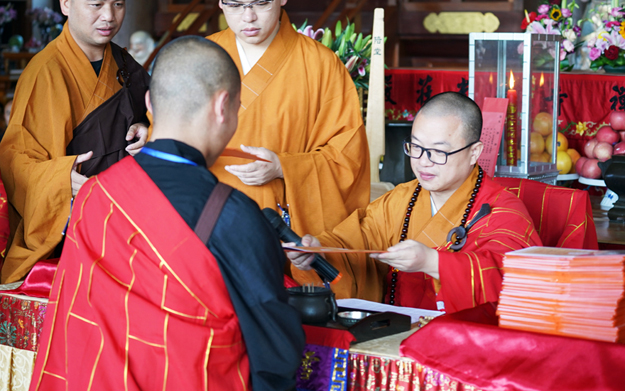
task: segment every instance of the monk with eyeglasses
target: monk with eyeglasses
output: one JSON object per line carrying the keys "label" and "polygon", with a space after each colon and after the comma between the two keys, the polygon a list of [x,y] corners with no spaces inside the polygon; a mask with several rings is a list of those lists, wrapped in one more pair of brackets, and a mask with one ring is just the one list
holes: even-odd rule
{"label": "monk with eyeglasses", "polygon": [[[333,228],[355,210],[368,205],[370,194],[370,176],[367,140],[355,86],[345,66],[333,52],[320,43],[294,30],[286,12],[282,8],[288,0],[220,0],[219,4],[230,28],[207,37],[225,48],[234,60],[242,77],[241,107],[239,113],[239,127],[228,147],[241,149],[271,162],[253,161],[230,157],[220,157],[212,168],[219,180],[241,191],[257,202],[261,208],[271,208],[279,212],[295,232],[317,234]],[[294,278],[301,283],[319,281],[315,273],[292,269]]]}
{"label": "monk with eyeglasses", "polygon": [[[525,206],[518,198],[491,180],[477,163],[483,148],[481,140],[482,116],[479,107],[466,96],[453,92],[436,95],[422,107],[415,118],[410,138],[404,142],[404,152],[409,156],[416,179],[398,186],[363,209],[357,210],[335,228],[315,237],[307,235],[301,240],[304,245],[379,250],[387,252],[370,255],[328,255],[328,260],[343,273],[343,278],[332,288],[339,298],[355,297],[401,306],[456,312],[490,301],[497,301],[502,283],[502,259],[504,253],[525,247],[542,245]],[[310,268],[311,256],[291,251],[288,255],[294,265],[306,270]]]}

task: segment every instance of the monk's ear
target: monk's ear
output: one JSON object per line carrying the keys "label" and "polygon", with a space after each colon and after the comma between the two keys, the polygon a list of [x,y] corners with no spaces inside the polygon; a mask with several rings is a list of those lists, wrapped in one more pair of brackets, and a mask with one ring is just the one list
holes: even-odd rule
{"label": "monk's ear", "polygon": [[281,5],[283,8],[286,4],[288,0],[281,0]]}
{"label": "monk's ear", "polygon": [[223,123],[227,121],[229,98],[229,93],[225,90],[218,90],[214,95],[212,100],[212,104],[215,115],[215,119],[219,124]]}
{"label": "monk's ear", "polygon": [[482,142],[480,141],[479,141],[471,147],[470,152],[471,150],[470,161],[470,165],[472,165],[476,164],[482,152],[484,146]]}
{"label": "monk's ear", "polygon": [[63,14],[63,15],[67,16],[69,15],[70,5],[71,1],[74,1],[72,0],[60,0],[60,7]]}
{"label": "monk's ear", "polygon": [[145,101],[146,107],[149,112],[152,116],[154,115],[151,101],[150,92],[151,91],[147,90],[145,96]]}

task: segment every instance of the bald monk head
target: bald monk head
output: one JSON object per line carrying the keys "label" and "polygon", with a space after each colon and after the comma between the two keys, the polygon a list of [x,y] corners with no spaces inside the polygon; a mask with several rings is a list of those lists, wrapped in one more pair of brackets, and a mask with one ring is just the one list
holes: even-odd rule
{"label": "bald monk head", "polygon": [[453,92],[446,92],[435,96],[426,103],[417,114],[413,126],[410,140],[404,143],[404,152],[411,157],[411,167],[423,188],[431,192],[432,199],[439,209],[470,175],[483,149],[483,145],[480,140],[482,124],[482,116],[479,107],[469,98],[461,94]]}
{"label": "bald monk head", "polygon": [[240,94],[241,82],[238,70],[227,52],[214,42],[195,36],[188,36],[174,40],[164,47],[156,57],[149,90],[146,94],[147,109],[153,114],[153,131],[151,140],[162,139],[174,139],[192,146],[202,152],[209,168],[221,153],[233,135],[238,123],[238,112],[240,105]]}
{"label": "bald monk head", "polygon": [[72,37],[91,62],[102,60],[105,47],[120,30],[126,11],[126,0],[60,0],[60,5],[62,13],[67,17],[67,24]]}

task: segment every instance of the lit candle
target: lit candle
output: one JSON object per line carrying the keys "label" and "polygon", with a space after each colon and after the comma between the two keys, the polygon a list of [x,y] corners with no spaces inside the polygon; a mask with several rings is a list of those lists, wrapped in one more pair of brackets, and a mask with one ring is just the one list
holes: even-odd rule
{"label": "lit candle", "polygon": [[544,75],[542,72],[541,75],[539,82],[539,87],[537,95],[538,104],[537,107],[537,111],[540,112],[544,111],[544,101],[545,99],[543,87],[544,83]]}
{"label": "lit candle", "polygon": [[509,88],[507,92],[508,105],[507,114],[507,126],[505,136],[505,142],[506,164],[509,166],[516,166],[517,164],[516,130],[517,126],[517,92],[514,88],[514,79],[512,71],[510,71],[510,75]]}

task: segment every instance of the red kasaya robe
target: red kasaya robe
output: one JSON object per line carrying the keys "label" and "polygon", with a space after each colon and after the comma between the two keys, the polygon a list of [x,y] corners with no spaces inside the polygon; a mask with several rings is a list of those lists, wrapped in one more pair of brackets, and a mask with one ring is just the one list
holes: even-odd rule
{"label": "red kasaya robe", "polygon": [[[424,273],[399,273],[397,282],[395,304],[402,306],[437,309],[436,301],[443,301],[446,312],[454,312],[490,301],[497,301],[502,282],[502,259],[505,252],[532,246],[540,246],[541,242],[523,202],[485,175],[469,217],[469,223],[484,202],[490,204],[491,213],[476,223],[469,231],[466,243],[459,252],[452,252],[446,239],[449,231],[459,225],[477,177],[477,167],[470,176],[440,209],[436,215],[431,216],[430,195],[426,189],[421,190],[410,220],[407,238],[421,242],[439,251],[439,282]],[[419,180],[414,180],[400,185],[372,203],[365,209],[358,210],[331,232],[326,232],[318,237],[323,246],[384,250],[399,242],[408,204]],[[339,298],[353,297],[377,301],[388,301],[389,267],[385,264],[363,255],[328,255],[329,261],[343,273],[343,278],[332,288]]]}
{"label": "red kasaya robe", "polygon": [[[76,198],[64,248],[53,286],[30,390],[249,390],[249,364],[237,317],[216,260],[136,162],[129,157],[86,182]],[[132,178],[133,186],[128,186],[124,178]],[[145,213],[145,205],[150,205],[150,213]],[[136,189],[141,189],[141,196],[137,197]]]}

